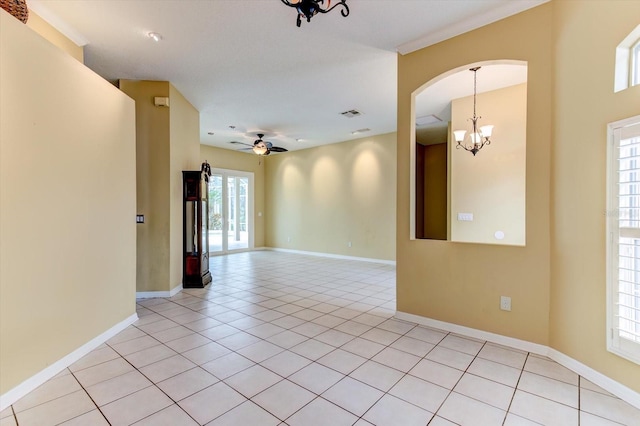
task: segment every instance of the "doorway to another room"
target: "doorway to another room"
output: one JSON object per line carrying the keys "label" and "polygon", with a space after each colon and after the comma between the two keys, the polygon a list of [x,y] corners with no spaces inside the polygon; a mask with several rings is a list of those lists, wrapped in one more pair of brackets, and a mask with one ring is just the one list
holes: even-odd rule
{"label": "doorway to another room", "polygon": [[213,169],[208,186],[209,216],[209,255],[218,255],[241,251],[251,250],[254,245],[253,212],[253,173],[221,169]]}

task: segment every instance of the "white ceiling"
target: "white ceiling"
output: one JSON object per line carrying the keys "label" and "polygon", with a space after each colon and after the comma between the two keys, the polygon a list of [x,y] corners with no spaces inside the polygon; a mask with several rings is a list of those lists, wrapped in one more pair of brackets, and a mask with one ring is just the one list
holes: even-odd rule
{"label": "white ceiling", "polygon": [[[396,131],[397,52],[404,54],[541,4],[547,0],[347,0],[351,14],[344,19],[338,10],[318,16],[296,28],[296,11],[277,0],[29,0],[28,4],[35,12],[85,48],[85,64],[108,80],[129,79],[170,81],[200,112],[201,143],[237,150],[229,141],[253,142],[256,133],[266,133],[275,145],[294,150]],[[346,118],[339,114],[352,108],[363,112],[360,117]],[[160,33],[164,39],[156,43],[146,36],[150,32]],[[371,128],[369,133],[352,135],[352,130]]]}

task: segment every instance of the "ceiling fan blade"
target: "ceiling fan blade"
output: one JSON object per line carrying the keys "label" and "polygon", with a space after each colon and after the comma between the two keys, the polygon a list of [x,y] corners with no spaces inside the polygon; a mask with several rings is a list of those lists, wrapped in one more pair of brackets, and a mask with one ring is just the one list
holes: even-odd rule
{"label": "ceiling fan blade", "polygon": [[280,147],[276,147],[274,146],[270,148],[270,151],[275,152],[288,152],[288,150],[284,148]]}
{"label": "ceiling fan blade", "polygon": [[231,141],[228,143],[238,145],[244,145],[249,147],[253,147],[253,145],[242,142],[236,141]]}

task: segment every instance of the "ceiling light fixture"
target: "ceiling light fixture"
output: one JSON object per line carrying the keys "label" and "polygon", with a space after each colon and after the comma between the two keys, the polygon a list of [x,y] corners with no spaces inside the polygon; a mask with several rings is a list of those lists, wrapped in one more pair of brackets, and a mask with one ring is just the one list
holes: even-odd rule
{"label": "ceiling light fixture", "polygon": [[150,32],[147,34],[149,38],[150,38],[156,42],[158,42],[162,40],[162,35],[156,32]]}
{"label": "ceiling light fixture", "polygon": [[310,23],[311,18],[318,13],[324,14],[329,12],[339,6],[343,7],[341,13],[343,17],[347,17],[349,14],[349,9],[346,3],[346,0],[341,0],[339,1],[331,7],[331,0],[326,0],[326,8],[323,8],[325,0],[281,0],[285,5],[296,8],[298,12],[296,23],[297,27],[301,27],[301,20],[303,16]]}
{"label": "ceiling light fixture", "polygon": [[477,84],[476,79],[477,71],[482,67],[475,67],[470,69],[474,74],[473,110],[473,117],[469,119],[472,123],[472,131],[469,136],[471,144],[463,143],[466,132],[465,130],[458,130],[454,131],[454,137],[457,143],[456,147],[457,149],[462,148],[470,152],[475,156],[485,145],[489,145],[491,143],[490,139],[494,125],[486,125],[478,128],[478,121],[481,117],[476,115],[476,90]]}
{"label": "ceiling light fixture", "polygon": [[252,149],[255,154],[260,155],[265,155],[268,151],[267,145],[263,143],[265,142],[260,142],[256,144],[255,144]]}

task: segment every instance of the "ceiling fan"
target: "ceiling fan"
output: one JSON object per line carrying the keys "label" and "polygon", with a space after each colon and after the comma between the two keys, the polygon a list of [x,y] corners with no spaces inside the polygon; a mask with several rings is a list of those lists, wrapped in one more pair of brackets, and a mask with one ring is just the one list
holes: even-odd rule
{"label": "ceiling fan", "polygon": [[245,145],[249,148],[243,148],[240,150],[252,150],[255,154],[260,155],[268,155],[272,152],[287,152],[288,150],[284,148],[273,146],[272,142],[263,141],[264,134],[258,133],[258,139],[254,141],[253,145],[241,142],[236,141],[232,141],[229,143],[236,144]]}

